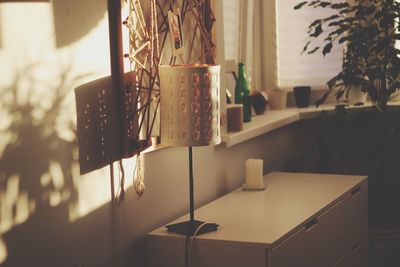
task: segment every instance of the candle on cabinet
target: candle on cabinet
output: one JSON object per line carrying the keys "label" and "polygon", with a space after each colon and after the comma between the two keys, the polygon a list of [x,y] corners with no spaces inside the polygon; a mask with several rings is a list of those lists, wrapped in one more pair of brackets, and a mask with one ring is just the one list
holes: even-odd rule
{"label": "candle on cabinet", "polygon": [[245,173],[246,171],[245,178],[245,183],[246,189],[262,189],[264,188],[263,175],[263,160],[261,159],[248,159],[247,161],[246,159]]}

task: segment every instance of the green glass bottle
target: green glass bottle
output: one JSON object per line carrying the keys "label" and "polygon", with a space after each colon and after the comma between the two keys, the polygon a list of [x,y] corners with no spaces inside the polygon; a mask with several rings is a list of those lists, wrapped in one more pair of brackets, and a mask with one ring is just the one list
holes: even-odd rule
{"label": "green glass bottle", "polygon": [[239,104],[243,104],[243,121],[246,122],[250,122],[251,120],[251,95],[249,87],[247,82],[245,72],[244,65],[241,61],[238,65],[239,72],[235,89],[235,103]]}

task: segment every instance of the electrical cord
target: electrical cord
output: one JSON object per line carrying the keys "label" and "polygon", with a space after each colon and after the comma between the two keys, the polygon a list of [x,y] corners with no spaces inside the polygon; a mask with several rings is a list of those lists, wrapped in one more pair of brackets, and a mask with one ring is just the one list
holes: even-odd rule
{"label": "electrical cord", "polygon": [[185,267],[195,267],[195,263],[193,255],[193,246],[195,239],[195,238],[201,229],[202,228],[207,225],[214,225],[214,223],[209,223],[205,222],[199,226],[193,234],[192,236],[186,236],[185,249]]}

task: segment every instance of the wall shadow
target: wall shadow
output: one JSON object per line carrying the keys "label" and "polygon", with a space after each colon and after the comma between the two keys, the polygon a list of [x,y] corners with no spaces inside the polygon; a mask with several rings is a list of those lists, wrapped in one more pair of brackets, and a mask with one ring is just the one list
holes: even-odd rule
{"label": "wall shadow", "polygon": [[[60,71],[58,77],[52,77],[53,81],[59,81],[50,85],[46,82],[39,80],[35,75],[42,65],[32,65],[17,73],[11,85],[0,90],[0,118],[8,123],[0,124],[0,153],[0,234],[5,242],[6,252],[0,251],[7,254],[6,265],[8,260],[20,253],[29,255],[29,250],[39,243],[39,239],[31,239],[33,232],[23,232],[20,238],[14,239],[9,236],[18,235],[18,226],[33,220],[52,220],[48,215],[61,214],[56,221],[69,222],[69,209],[71,205],[75,205],[79,202],[76,176],[73,171],[77,169],[77,143],[75,139],[68,140],[60,135],[61,130],[73,132],[75,127],[73,121],[67,119],[65,106],[70,104],[68,100],[74,84],[84,77],[70,77],[70,67]],[[43,231],[58,231],[50,228],[45,229],[39,225],[37,229],[43,229]],[[18,246],[14,247],[13,241],[18,240]],[[44,247],[47,243],[40,240]],[[42,92],[42,97],[36,96]],[[8,266],[18,266],[12,264]],[[41,91],[37,92],[38,87]]]}
{"label": "wall shadow", "polygon": [[56,47],[59,48],[70,45],[86,35],[91,30],[96,27],[101,20],[106,15],[107,7],[107,1],[87,0],[83,1],[79,0],[53,0],[52,4],[54,19],[54,23],[56,42]]}
{"label": "wall shadow", "polygon": [[[6,267],[23,266],[35,266],[77,267],[96,266],[113,267],[134,266],[141,267],[146,266],[146,241],[144,235],[132,234],[131,229],[139,229],[141,223],[138,217],[131,222],[130,226],[126,225],[125,208],[108,203],[93,211],[86,216],[72,223],[65,219],[68,209],[68,203],[63,203],[43,217],[36,213],[25,223],[17,226],[3,236],[8,248],[9,254],[6,261],[2,266]],[[135,195],[131,186],[128,191],[129,198],[121,205],[126,206],[129,201],[134,201]],[[147,225],[146,232],[151,229]]]}

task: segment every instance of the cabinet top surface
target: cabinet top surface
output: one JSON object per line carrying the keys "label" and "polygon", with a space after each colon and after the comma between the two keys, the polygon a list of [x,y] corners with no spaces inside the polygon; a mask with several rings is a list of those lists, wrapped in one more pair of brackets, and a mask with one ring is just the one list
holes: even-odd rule
{"label": "cabinet top surface", "polygon": [[[213,201],[195,211],[195,219],[208,222],[214,222],[220,225],[217,231],[198,236],[196,240],[219,242],[237,242],[266,247],[270,247],[275,243],[299,230],[309,219],[322,213],[337,201],[368,178],[365,176],[295,173],[272,172],[264,177],[267,188],[263,191],[244,191],[240,188]],[[161,227],[148,234],[148,238],[160,238],[183,239],[186,237],[167,232],[165,227]],[[177,220],[172,223],[188,220],[188,215]]]}

